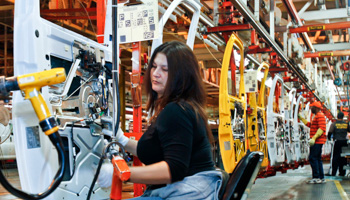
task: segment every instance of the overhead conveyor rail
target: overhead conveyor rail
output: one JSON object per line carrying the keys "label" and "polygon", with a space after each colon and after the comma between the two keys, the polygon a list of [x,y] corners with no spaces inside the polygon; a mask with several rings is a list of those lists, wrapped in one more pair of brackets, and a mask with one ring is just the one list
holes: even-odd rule
{"label": "overhead conveyor rail", "polygon": [[[265,41],[268,44],[272,47],[277,54],[283,61],[289,69],[293,71],[297,77],[298,77],[308,90],[313,91],[312,87],[308,84],[308,79],[301,69],[296,65],[285,55],[283,51],[278,45],[271,37],[264,27],[263,27],[246,5],[240,0],[231,0],[232,3],[238,10],[243,16],[252,26],[257,32]],[[318,95],[313,92],[314,97],[319,101],[321,101],[321,99]],[[324,105],[328,110],[330,109],[328,108]]]}

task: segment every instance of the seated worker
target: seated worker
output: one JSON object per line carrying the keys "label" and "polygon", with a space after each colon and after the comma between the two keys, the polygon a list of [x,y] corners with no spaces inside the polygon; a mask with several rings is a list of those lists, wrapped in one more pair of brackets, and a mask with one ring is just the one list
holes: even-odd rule
{"label": "seated worker", "polygon": [[327,139],[325,134],[326,130],[326,120],[324,115],[321,110],[322,106],[320,102],[316,101],[310,104],[311,110],[314,116],[311,122],[307,122],[307,120],[303,118],[298,114],[299,119],[306,125],[310,128],[310,138],[309,142],[310,148],[309,160],[312,170],[312,179],[306,182],[312,184],[325,183],[324,176],[323,164],[321,159],[322,149],[323,143],[324,145]]}
{"label": "seated worker", "polygon": [[[145,74],[145,86],[148,99],[147,108],[151,114],[146,132],[142,136],[138,142],[125,137],[122,131],[118,131],[117,139],[129,152],[138,157],[145,166],[135,167],[130,167],[131,176],[129,182],[147,184],[147,188],[143,195],[133,199],[211,199],[217,199],[219,189],[221,185],[221,172],[215,170],[211,148],[212,137],[205,108],[206,104],[206,94],[200,73],[197,59],[190,48],[186,44],[176,41],[171,41],[163,44],[156,48],[150,60],[150,64]],[[101,187],[110,187],[112,180],[113,167],[109,164],[103,164],[98,181]]]}
{"label": "seated worker", "polygon": [[341,157],[341,150],[343,146],[347,146],[347,132],[350,132],[349,128],[348,123],[343,120],[344,114],[345,113],[339,112],[337,116],[337,120],[331,124],[328,134],[328,138],[330,141],[332,136],[333,136],[334,146],[333,150],[332,169],[332,176],[335,176],[339,167],[339,175],[341,176],[345,176],[345,172],[346,172],[343,168],[346,164],[346,159],[345,157]]}

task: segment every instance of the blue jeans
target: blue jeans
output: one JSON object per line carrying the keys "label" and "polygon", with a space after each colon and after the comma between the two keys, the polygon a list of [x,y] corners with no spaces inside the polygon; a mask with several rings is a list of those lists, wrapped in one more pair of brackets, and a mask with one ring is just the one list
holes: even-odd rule
{"label": "blue jeans", "polygon": [[133,200],[160,200],[164,199],[171,200],[183,200],[187,199],[196,200],[217,200],[219,192],[221,187],[222,181],[222,175],[220,171],[213,170],[209,171],[200,172],[191,176],[186,177],[181,181],[169,184],[161,188],[156,189],[152,190],[146,190],[144,194],[140,197],[133,198]]}
{"label": "blue jeans", "polygon": [[312,169],[312,178],[315,178],[324,179],[324,173],[323,166],[321,158],[322,148],[323,144],[314,144],[310,149],[309,161]]}

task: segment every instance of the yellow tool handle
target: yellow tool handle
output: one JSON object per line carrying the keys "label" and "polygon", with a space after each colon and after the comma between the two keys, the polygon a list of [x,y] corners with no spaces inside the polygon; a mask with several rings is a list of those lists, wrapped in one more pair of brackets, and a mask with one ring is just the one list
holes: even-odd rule
{"label": "yellow tool handle", "polygon": [[18,87],[25,92],[25,99],[29,98],[29,92],[31,92],[32,91],[27,91],[25,90],[30,90],[35,87],[38,91],[43,87],[45,86],[57,84],[62,82],[65,81],[66,77],[64,68],[56,68],[54,69],[48,70],[40,72],[33,73],[19,76],[17,76]]}
{"label": "yellow tool handle", "polygon": [[54,118],[51,114],[49,109],[43,97],[40,92],[41,88],[48,85],[52,85],[60,83],[64,81],[66,77],[64,68],[57,68],[41,72],[23,75],[17,77],[18,86],[25,94],[25,99],[29,99],[38,118],[40,123],[41,128],[46,135],[50,135],[58,131],[58,127],[56,122]]}

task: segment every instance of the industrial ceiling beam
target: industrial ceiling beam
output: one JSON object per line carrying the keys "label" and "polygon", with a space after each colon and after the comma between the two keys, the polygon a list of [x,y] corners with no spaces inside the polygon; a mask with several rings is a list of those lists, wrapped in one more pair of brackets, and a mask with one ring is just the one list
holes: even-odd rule
{"label": "industrial ceiling beam", "polygon": [[324,51],[312,53],[313,52],[304,52],[304,57],[307,58],[313,58],[324,57],[341,56],[349,56],[350,54],[350,50],[344,50],[342,51]]}
{"label": "industrial ceiling beam", "polygon": [[269,34],[266,30],[255,17],[253,14],[244,3],[240,0],[231,0],[232,3],[239,11],[244,17],[253,27],[257,32],[265,41],[266,43],[270,45],[282,60],[286,63],[287,67],[295,73],[311,91],[311,87],[309,86],[307,82],[308,80],[305,75],[300,69],[300,68],[292,63],[289,59],[283,52],[283,51],[274,40],[273,41]]}
{"label": "industrial ceiling beam", "polygon": [[312,32],[328,30],[334,30],[345,29],[350,28],[350,21],[346,21],[348,22],[341,22],[325,24],[318,24],[312,25],[302,26],[295,28],[289,28],[289,32],[292,33],[293,33]]}
{"label": "industrial ceiling beam", "polygon": [[[312,91],[311,87],[308,83],[308,79],[298,66],[292,63],[292,62],[283,52],[283,51],[271,37],[264,27],[263,27],[246,5],[240,0],[230,0],[235,7],[236,7],[246,20],[250,23],[260,36],[264,39],[266,43],[270,45],[281,59],[285,62],[287,67],[297,75],[306,88]],[[312,92],[315,98],[319,101],[321,101],[320,97],[316,94]],[[329,110],[329,109],[325,105],[323,106]]]}
{"label": "industrial ceiling beam", "polygon": [[[298,26],[302,26],[303,24],[294,5],[292,1],[290,0],[284,0],[282,1],[285,6],[286,7],[288,12],[292,19]],[[303,32],[302,34],[301,32],[301,36],[304,42],[308,49],[310,49],[313,53],[314,49],[313,46],[307,34],[308,33]]]}
{"label": "industrial ceiling beam", "polygon": [[250,24],[240,24],[236,25],[229,25],[221,26],[211,27],[207,27],[207,28],[206,32],[209,33],[226,32],[229,32],[243,30],[251,30],[252,28]]}
{"label": "industrial ceiling beam", "polygon": [[314,46],[315,50],[320,51],[329,51],[344,50],[349,49],[350,44],[348,42],[344,42],[342,43],[326,44],[314,44]]}
{"label": "industrial ceiling beam", "polygon": [[347,13],[347,8],[339,8],[335,9],[323,10],[309,11],[305,12],[300,15],[301,18],[306,21],[318,21],[325,20],[330,19],[328,20],[343,18],[347,18],[349,17]]}

